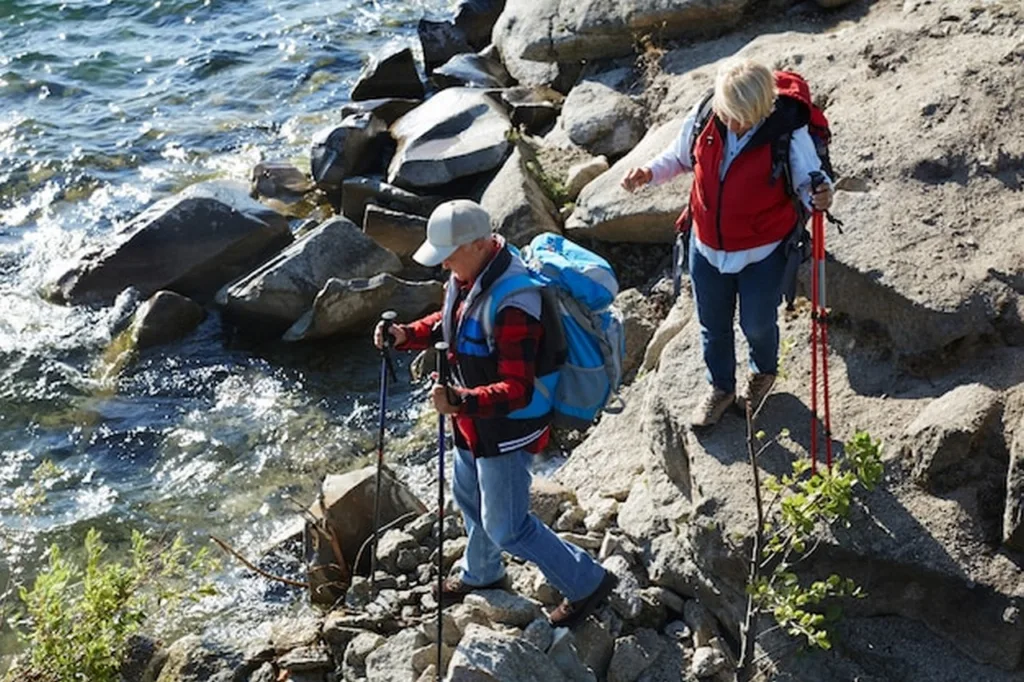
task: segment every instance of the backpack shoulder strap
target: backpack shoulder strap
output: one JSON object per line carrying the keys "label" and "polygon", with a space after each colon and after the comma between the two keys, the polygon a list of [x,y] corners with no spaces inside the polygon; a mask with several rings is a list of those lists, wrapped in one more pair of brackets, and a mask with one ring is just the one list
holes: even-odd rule
{"label": "backpack shoulder strap", "polygon": [[691,168],[696,165],[695,151],[696,147],[696,142],[706,126],[714,114],[712,105],[714,90],[709,88],[701,100],[698,109],[691,138],[690,149]]}

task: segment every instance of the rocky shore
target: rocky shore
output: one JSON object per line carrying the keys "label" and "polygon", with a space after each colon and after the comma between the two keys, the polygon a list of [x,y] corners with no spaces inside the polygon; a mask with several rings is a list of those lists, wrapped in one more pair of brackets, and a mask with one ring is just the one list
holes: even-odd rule
{"label": "rocky shore", "polygon": [[[520,245],[542,230],[561,232],[609,256],[620,277],[628,343],[626,409],[603,417],[551,479],[536,479],[534,511],[618,575],[621,583],[609,604],[575,632],[552,631],[541,610],[559,597],[532,566],[510,562],[511,591],[483,592],[444,612],[445,672],[434,667],[436,624],[430,590],[438,524],[403,483],[389,478],[392,528],[381,539],[374,590],[358,553],[367,536],[351,496],[372,492],[372,468],[325,482],[323,517],[341,536],[342,561],[323,536],[316,547],[341,574],[319,578],[336,589],[321,617],[276,623],[269,639],[212,644],[193,635],[157,651],[132,679],[183,682],[206,680],[398,681],[732,680],[746,604],[747,569],[755,527],[744,422],[731,414],[710,433],[696,434],[685,424],[703,383],[697,323],[686,290],[673,304],[665,271],[674,220],[685,200],[688,177],[630,195],[618,185],[626,169],[641,164],[672,142],[687,111],[712,82],[718,62],[736,52],[805,74],[836,135],[831,154],[839,175],[835,208],[847,229],[828,234],[833,426],[837,450],[858,429],[884,442],[885,485],[857,500],[849,526],[832,528],[802,569],[809,577],[838,572],[856,579],[868,596],[844,604],[834,649],[794,656],[781,631],[759,641],[756,667],[765,680],[1019,680],[1024,678],[1024,122],[1024,10],[1016,3],[961,0],[631,2],[462,0],[452,21],[420,23],[421,55],[408,50],[371,57],[336,125],[313,136],[309,175],[280,162],[255,167],[250,187],[220,183],[197,186],[152,207],[124,229],[120,245],[88,256],[53,285],[51,296],[69,304],[110,305],[143,300],[129,329],[139,350],[189,333],[205,314],[219,314],[246,332],[293,342],[338,335],[365,335],[381,311],[392,307],[406,320],[439,304],[439,275],[409,261],[434,205],[450,197],[471,197],[491,212],[495,230]],[[809,311],[800,303],[783,317],[783,371],[757,425],[780,442],[761,459],[764,470],[778,475],[809,450]],[[446,518],[444,565],[455,562],[466,541],[454,511]]]}

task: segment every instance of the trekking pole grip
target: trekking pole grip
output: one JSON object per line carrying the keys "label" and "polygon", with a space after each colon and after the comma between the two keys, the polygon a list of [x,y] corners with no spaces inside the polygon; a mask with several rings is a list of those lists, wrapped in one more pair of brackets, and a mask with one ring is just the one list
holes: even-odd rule
{"label": "trekking pole grip", "polygon": [[397,312],[393,310],[387,310],[381,313],[382,330],[384,341],[384,345],[380,351],[382,358],[384,358],[388,372],[392,381],[396,381],[397,377],[390,351],[394,346],[395,341],[390,331],[397,318]]}

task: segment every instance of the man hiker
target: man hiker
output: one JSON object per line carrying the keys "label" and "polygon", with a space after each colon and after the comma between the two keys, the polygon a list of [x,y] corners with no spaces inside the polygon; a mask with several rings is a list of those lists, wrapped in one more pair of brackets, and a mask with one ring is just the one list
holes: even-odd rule
{"label": "man hiker", "polygon": [[[556,370],[563,349],[545,329],[543,321],[556,313],[538,288],[519,289],[504,296],[494,309],[490,296],[507,279],[526,272],[526,266],[499,235],[492,235],[489,214],[472,200],[454,200],[439,205],[429,217],[426,240],[412,256],[425,266],[443,265],[450,273],[441,310],[407,325],[395,324],[387,327],[397,349],[422,350],[442,340],[448,343],[454,386],[434,385],[430,398],[438,413],[452,416],[456,449],[452,490],[465,522],[469,542],[455,573],[443,582],[441,603],[456,603],[473,590],[501,588],[506,584],[502,550],[534,563],[565,599],[548,615],[552,626],[571,627],[583,621],[614,588],[618,580],[581,549],[563,540],[530,512],[531,455],[541,452],[548,441],[551,415],[542,391],[534,391],[535,379]],[[375,329],[374,342],[379,349],[385,344],[383,323]]]}
{"label": "man hiker", "polygon": [[[806,222],[806,209],[827,210],[831,204],[833,193],[829,177],[812,191],[811,176],[823,168],[807,125],[794,125],[794,108],[777,88],[777,74],[753,60],[740,60],[725,64],[717,74],[706,124],[697,122],[707,101],[698,103],[684,121],[678,139],[645,167],[629,169],[621,184],[631,192],[643,186],[661,184],[688,170],[694,174],[688,206],[679,223],[693,224],[689,244],[689,268],[701,335],[702,349],[710,388],[690,417],[693,427],[711,427],[736,400],[734,316],[738,298],[740,325],[749,346],[749,374],[742,397],[757,411],[776,380],[779,345],[777,313],[782,297],[787,254],[785,240]],[[783,135],[790,135],[788,148],[789,184],[775,173],[772,143]],[[790,186],[799,199],[790,196]]]}

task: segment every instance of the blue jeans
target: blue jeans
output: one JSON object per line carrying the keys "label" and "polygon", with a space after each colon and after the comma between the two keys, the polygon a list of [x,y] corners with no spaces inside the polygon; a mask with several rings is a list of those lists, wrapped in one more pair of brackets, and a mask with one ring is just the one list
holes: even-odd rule
{"label": "blue jeans", "polygon": [[703,355],[707,370],[708,381],[715,387],[728,392],[734,392],[736,384],[735,372],[734,319],[737,297],[740,311],[740,326],[749,345],[749,368],[756,373],[777,374],[779,339],[777,315],[782,296],[782,282],[785,265],[785,245],[780,245],[766,259],[749,265],[736,274],[723,274],[710,264],[691,242],[690,255],[690,272],[698,318],[700,324]]}
{"label": "blue jeans", "polygon": [[604,576],[604,569],[583,550],[563,540],[530,512],[531,454],[521,451],[495,457],[476,458],[468,451],[457,448],[454,469],[453,491],[456,502],[462,511],[468,538],[465,554],[460,562],[461,578],[468,585],[485,585],[501,579],[506,574],[501,556],[503,550],[537,565],[548,581],[570,601],[577,601],[590,595],[598,587]]}

